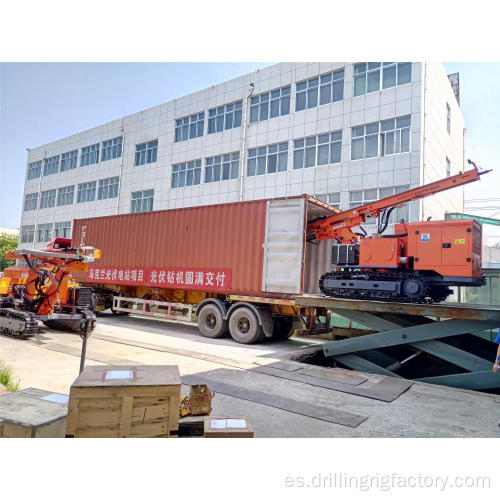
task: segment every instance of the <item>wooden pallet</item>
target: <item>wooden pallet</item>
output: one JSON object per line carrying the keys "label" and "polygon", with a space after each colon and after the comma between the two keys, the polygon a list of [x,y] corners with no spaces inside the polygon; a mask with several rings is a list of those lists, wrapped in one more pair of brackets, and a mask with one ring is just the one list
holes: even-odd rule
{"label": "wooden pallet", "polygon": [[178,367],[165,365],[127,365],[111,366],[88,366],[73,384],[70,391],[66,437],[108,437],[143,437],[177,437],[179,420],[180,380]]}

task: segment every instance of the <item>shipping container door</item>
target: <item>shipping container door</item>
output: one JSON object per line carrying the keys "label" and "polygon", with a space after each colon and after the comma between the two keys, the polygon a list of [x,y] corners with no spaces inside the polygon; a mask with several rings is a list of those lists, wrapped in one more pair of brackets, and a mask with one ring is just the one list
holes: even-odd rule
{"label": "shipping container door", "polygon": [[296,294],[301,293],[302,272],[304,244],[305,198],[296,198],[283,200],[271,200],[267,202],[266,225],[264,248],[263,279],[262,290],[266,292],[285,293]]}

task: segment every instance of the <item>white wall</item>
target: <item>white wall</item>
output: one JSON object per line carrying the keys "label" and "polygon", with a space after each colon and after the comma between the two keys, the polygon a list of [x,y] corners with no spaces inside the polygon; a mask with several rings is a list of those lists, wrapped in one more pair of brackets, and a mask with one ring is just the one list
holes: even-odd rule
{"label": "white wall", "polygon": [[[446,156],[451,161],[451,176],[464,170],[464,120],[446,73],[442,64],[432,63],[424,63],[425,81],[425,97],[422,104],[424,116],[424,140],[422,162],[422,184],[433,182],[446,177]],[[445,212],[463,212],[463,187],[459,187],[425,199],[421,202],[423,207],[422,216],[423,221],[430,215],[434,220],[444,218]],[[447,132],[447,102],[451,110],[451,132]]]}
{"label": "white wall", "polygon": [[[315,194],[341,192],[341,208],[349,208],[349,191],[402,185],[419,186],[421,181],[422,63],[413,63],[411,83],[352,98],[353,63],[280,63],[94,128],[31,150],[28,155],[28,163],[76,149],[79,150],[77,169],[40,178],[26,181],[25,194],[75,184],[75,201],[73,205],[39,210],[37,223],[60,222],[72,219],[130,212],[131,192],[154,188],[154,210],[237,201],[239,193],[238,179],[170,189],[172,164],[241,150],[243,127],[207,135],[208,109],[246,98],[249,83],[254,83],[254,95],[292,83],[290,114],[248,125],[245,149],[289,140],[288,171],[244,178],[244,199],[270,198],[304,193]],[[363,160],[350,161],[351,127],[407,114],[412,114],[411,152]],[[293,139],[342,129],[342,162],[338,164],[293,170]],[[295,82],[345,67],[344,100],[306,110],[295,112]],[[118,175],[123,161],[119,206],[117,198],[76,204],[77,184]],[[123,157],[84,167],[79,166],[82,147],[120,136],[122,126],[124,131]],[[174,143],[175,119],[202,111],[206,112],[204,136]],[[134,167],[135,144],[158,139],[158,155],[156,163]],[[22,226],[35,223],[37,211],[22,213]],[[410,221],[419,218],[419,204],[412,204]],[[240,166],[246,173],[246,165]]]}

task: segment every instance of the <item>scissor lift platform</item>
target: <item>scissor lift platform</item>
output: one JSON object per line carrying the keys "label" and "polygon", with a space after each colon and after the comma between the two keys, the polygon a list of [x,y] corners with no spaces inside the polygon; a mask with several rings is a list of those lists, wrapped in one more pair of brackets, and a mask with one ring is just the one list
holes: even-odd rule
{"label": "scissor lift platform", "polygon": [[[496,346],[493,342],[477,337],[480,332],[490,331],[500,327],[500,307],[453,304],[418,304],[339,299],[316,295],[302,295],[295,298],[296,304],[303,307],[323,307],[341,316],[364,325],[376,332],[351,338],[326,342],[322,346],[324,356],[333,358],[344,365],[360,371],[398,377],[397,371],[402,365],[422,353],[426,353],[449,364],[457,372],[424,377],[414,377],[415,380],[430,383],[477,390],[496,389],[500,388],[500,375],[492,373],[492,365],[496,350]],[[479,343],[490,342],[485,351],[491,351],[491,357],[480,356],[467,350],[459,342],[468,334],[475,335]],[[379,349],[403,345],[409,347],[413,354],[403,360],[396,359]]]}

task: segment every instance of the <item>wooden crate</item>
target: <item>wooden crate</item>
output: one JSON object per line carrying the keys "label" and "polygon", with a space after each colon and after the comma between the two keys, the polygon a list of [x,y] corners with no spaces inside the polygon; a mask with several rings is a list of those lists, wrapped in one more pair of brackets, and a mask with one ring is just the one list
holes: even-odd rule
{"label": "wooden crate", "polygon": [[63,438],[65,435],[68,395],[32,388],[0,396],[0,438]]}
{"label": "wooden crate", "polygon": [[179,416],[179,405],[181,385],[178,367],[166,365],[109,365],[105,366],[88,366],[71,386],[66,436],[78,438],[89,437],[177,437]]}
{"label": "wooden crate", "polygon": [[249,421],[248,417],[228,417],[206,416],[204,423],[204,438],[254,438],[254,431]]}

